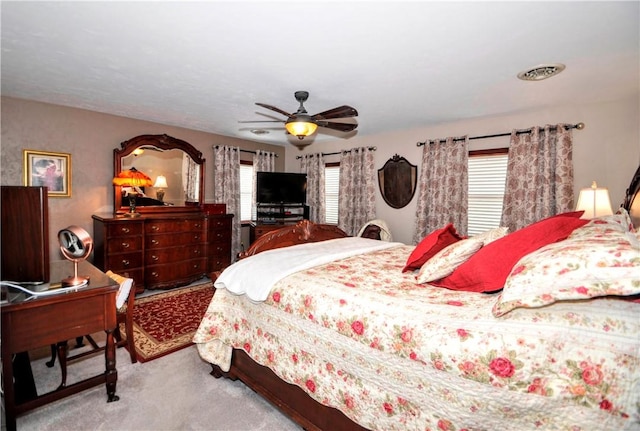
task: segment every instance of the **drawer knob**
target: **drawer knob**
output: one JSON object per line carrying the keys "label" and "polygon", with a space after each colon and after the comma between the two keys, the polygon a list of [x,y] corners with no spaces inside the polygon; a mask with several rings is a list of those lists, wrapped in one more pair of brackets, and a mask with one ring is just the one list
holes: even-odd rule
{"label": "drawer knob", "polygon": [[194,254],[198,255],[200,254],[200,250],[198,249],[194,249]]}
{"label": "drawer knob", "polygon": [[194,236],[194,240],[199,240],[200,238],[201,237],[197,234],[195,235]]}
{"label": "drawer knob", "polygon": [[155,278],[156,278],[160,275],[156,272],[154,271],[150,274]]}
{"label": "drawer knob", "polygon": [[122,245],[123,248],[129,248],[130,246],[131,245],[127,242],[123,242]]}
{"label": "drawer knob", "polygon": [[156,225],[152,225],[151,228],[153,231],[158,231],[159,229],[160,228]]}
{"label": "drawer knob", "polygon": [[151,258],[153,261],[158,261],[159,259],[159,257],[155,255],[152,255]]}
{"label": "drawer knob", "polygon": [[159,243],[156,239],[152,239],[151,242],[154,246],[155,245],[159,244]]}
{"label": "drawer knob", "polygon": [[123,259],[122,262],[123,266],[128,266],[130,265],[130,261],[125,259]]}
{"label": "drawer knob", "polygon": [[131,230],[127,227],[122,227],[121,230],[122,233],[129,233],[130,231]]}

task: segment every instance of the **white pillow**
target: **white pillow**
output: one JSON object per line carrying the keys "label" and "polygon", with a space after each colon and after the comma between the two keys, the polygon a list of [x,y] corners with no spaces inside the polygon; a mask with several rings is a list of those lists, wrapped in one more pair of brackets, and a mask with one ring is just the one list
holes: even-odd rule
{"label": "white pillow", "polygon": [[456,268],[466,261],[484,245],[483,239],[476,237],[460,240],[446,247],[435,255],[422,265],[416,278],[418,283],[426,283],[443,278],[453,273]]}

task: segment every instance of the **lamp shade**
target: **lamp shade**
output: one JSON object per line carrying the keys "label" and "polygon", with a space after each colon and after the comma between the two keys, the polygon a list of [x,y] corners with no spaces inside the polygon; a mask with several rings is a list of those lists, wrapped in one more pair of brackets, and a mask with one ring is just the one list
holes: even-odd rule
{"label": "lamp shade", "polygon": [[314,133],[317,129],[318,125],[309,117],[305,115],[298,115],[297,117],[290,119],[285,123],[285,127],[288,132],[293,135],[301,139]]}
{"label": "lamp shade", "polygon": [[152,186],[153,183],[150,177],[139,171],[134,167],[130,168],[132,169],[120,172],[117,176],[113,178],[113,184],[117,186],[128,187],[141,187]]}
{"label": "lamp shade", "polygon": [[583,188],[580,192],[576,209],[585,211],[581,218],[586,219],[590,219],[601,216],[613,214],[609,194],[607,188],[598,188],[595,180],[590,188]]}
{"label": "lamp shade", "polygon": [[154,184],[153,187],[158,188],[166,188],[168,187],[166,179],[166,177],[162,175],[158,175],[156,179]]}

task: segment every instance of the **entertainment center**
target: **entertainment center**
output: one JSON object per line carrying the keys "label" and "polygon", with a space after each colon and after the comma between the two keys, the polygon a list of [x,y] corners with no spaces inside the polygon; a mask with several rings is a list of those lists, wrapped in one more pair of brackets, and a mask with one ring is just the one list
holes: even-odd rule
{"label": "entertainment center", "polygon": [[266,233],[298,222],[304,219],[309,219],[309,208],[306,204],[306,189],[307,181],[306,174],[275,172],[256,172],[256,218],[250,225],[250,239],[251,243]]}

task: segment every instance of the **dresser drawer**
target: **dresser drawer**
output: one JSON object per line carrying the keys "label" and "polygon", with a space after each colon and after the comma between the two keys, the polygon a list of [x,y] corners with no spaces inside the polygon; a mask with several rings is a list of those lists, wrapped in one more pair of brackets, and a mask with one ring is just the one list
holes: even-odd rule
{"label": "dresser drawer", "polygon": [[120,237],[126,237],[131,236],[142,235],[143,231],[143,223],[138,223],[124,222],[122,223],[117,223],[109,224],[106,228],[106,232],[107,238]]}
{"label": "dresser drawer", "polygon": [[142,252],[135,252],[129,253],[113,254],[108,256],[106,262],[106,266],[107,270],[111,270],[116,273],[119,273],[123,270],[130,269],[139,268],[143,266],[143,256]]}
{"label": "dresser drawer", "polygon": [[156,265],[165,262],[170,262],[174,263],[195,258],[201,258],[205,256],[205,246],[203,243],[198,245],[189,245],[185,246],[151,249],[147,250],[145,261],[145,265]]}
{"label": "dresser drawer", "polygon": [[203,234],[200,232],[187,232],[183,233],[178,233],[162,235],[147,235],[145,239],[145,247],[148,249],[152,249],[183,245],[190,245],[202,243],[204,242]]}
{"label": "dresser drawer", "polygon": [[155,265],[147,267],[146,276],[146,282],[152,285],[154,284],[168,282],[176,279],[192,277],[193,275],[205,275],[206,259],[200,258],[167,265]]}
{"label": "dresser drawer", "polygon": [[128,252],[133,251],[142,251],[142,236],[126,236],[128,237],[113,238],[107,239],[107,251],[109,254],[116,253]]}
{"label": "dresser drawer", "polygon": [[195,218],[197,219],[175,219],[169,220],[147,221],[145,228],[145,232],[148,234],[171,233],[180,232],[202,232],[204,229],[204,219]]}

